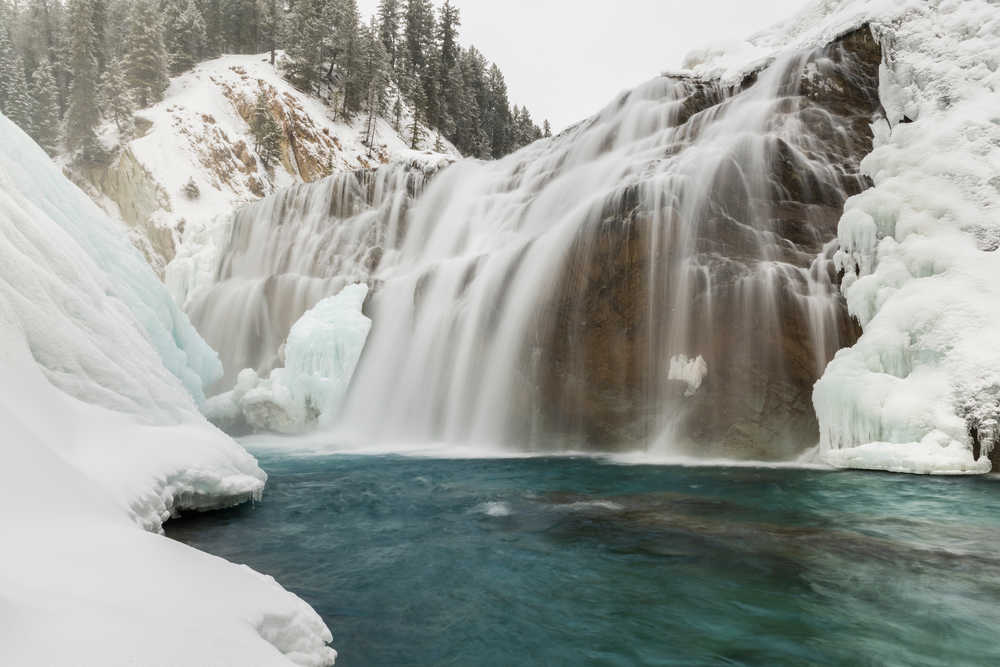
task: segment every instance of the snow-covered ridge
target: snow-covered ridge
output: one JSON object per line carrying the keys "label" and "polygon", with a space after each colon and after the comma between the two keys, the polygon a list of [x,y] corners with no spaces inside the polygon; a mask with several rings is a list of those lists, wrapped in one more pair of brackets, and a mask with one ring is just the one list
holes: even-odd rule
{"label": "snow-covered ridge", "polygon": [[[271,67],[267,54],[253,55],[228,55],[204,62],[173,79],[161,102],[137,112],[137,137],[127,142],[110,166],[86,168],[78,175],[99,203],[138,231],[133,238],[159,273],[171,259],[187,228],[296,183],[313,182],[334,172],[371,168],[397,158],[405,159],[412,153],[406,140],[383,117],[376,120],[374,148],[370,149],[362,143],[367,129],[367,117],[361,114],[348,122],[337,118],[331,103],[298,90],[281,77],[279,64]],[[276,164],[265,165],[257,151],[250,127],[259,93],[266,95],[268,111],[281,128],[280,158]],[[101,135],[111,147],[118,141],[113,124],[106,124]],[[446,154],[457,158],[458,152],[442,138]],[[401,128],[409,122],[408,110],[404,110]],[[433,132],[427,131],[428,146],[435,140]],[[198,191],[193,196],[189,183]]]}
{"label": "snow-covered ridge", "polygon": [[[0,116],[0,365],[5,371],[0,386],[0,446],[6,474],[0,489],[0,664],[178,665],[215,663],[324,665],[333,662],[329,630],[307,604],[280,588],[273,580],[150,533],[179,509],[208,509],[246,500],[259,494],[266,478],[251,455],[200,417],[196,400],[220,370],[217,357],[196,333],[121,229],[63,176],[47,155],[5,117]],[[184,641],[163,641],[166,632],[178,632]]]}

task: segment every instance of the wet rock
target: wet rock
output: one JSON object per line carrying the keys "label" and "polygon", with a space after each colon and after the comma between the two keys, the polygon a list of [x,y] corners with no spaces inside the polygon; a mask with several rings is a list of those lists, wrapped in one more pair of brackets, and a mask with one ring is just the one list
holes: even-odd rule
{"label": "wet rock", "polygon": [[[660,432],[664,423],[674,423],[673,436],[696,454],[753,458],[788,457],[819,440],[810,398],[813,384],[837,348],[852,344],[860,332],[842,304],[829,314],[835,336],[816,344],[807,297],[809,287],[800,272],[780,270],[783,265],[807,269],[835,235],[844,200],[867,186],[858,165],[871,148],[870,123],[879,110],[877,73],[882,51],[866,26],[849,33],[810,58],[800,79],[785,82],[781,112],[801,125],[803,136],[793,145],[774,137],[766,177],[770,187],[764,192],[739,186],[746,164],[723,165],[717,172],[710,201],[688,218],[679,210],[647,210],[636,192],[624,192],[617,205],[609,206],[600,222],[582,230],[565,263],[560,282],[538,320],[535,345],[524,353],[525,367],[540,358],[535,411],[526,420],[541,419],[545,429],[587,442],[594,448],[629,447]],[[705,359],[709,371],[700,390],[685,399],[683,383],[663,380],[668,351],[656,347],[665,340]],[[682,125],[724,103],[728,93],[702,81],[690,81],[676,120]],[[677,267],[679,229],[694,230],[695,266]],[[688,340],[672,340],[669,332],[673,316],[689,318]],[[780,287],[772,293],[747,294],[764,279]],[[754,73],[730,95],[751,88],[760,78]]]}

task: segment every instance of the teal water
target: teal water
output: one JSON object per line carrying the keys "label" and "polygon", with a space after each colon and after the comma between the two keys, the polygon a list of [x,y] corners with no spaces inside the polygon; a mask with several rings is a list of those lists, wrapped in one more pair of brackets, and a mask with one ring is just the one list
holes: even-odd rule
{"label": "teal water", "polygon": [[1000,665],[1000,483],[991,478],[931,478],[885,474],[779,469],[622,466],[589,459],[454,460],[341,456],[301,457],[264,453],[259,459],[271,477],[263,502],[168,523],[168,536],[272,575],[311,604],[332,628],[340,666],[417,665]]}

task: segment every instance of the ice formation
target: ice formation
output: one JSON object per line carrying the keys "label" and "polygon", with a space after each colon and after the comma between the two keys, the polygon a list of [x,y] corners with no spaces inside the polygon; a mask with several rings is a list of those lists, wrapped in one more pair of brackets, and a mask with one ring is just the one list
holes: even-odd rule
{"label": "ice formation", "polygon": [[[182,509],[209,509],[242,501],[260,494],[266,476],[247,452],[200,417],[197,404],[204,383],[219,374],[219,360],[194,331],[126,237],[24,133],[0,115],[0,363],[5,373],[0,385],[0,446],[6,474],[0,489],[0,664],[168,665],[217,663],[330,665],[329,631],[313,610],[268,578],[153,534],[170,515]],[[177,632],[184,641],[163,642],[166,632]]]}
{"label": "ice formation", "polygon": [[909,4],[884,30],[889,55],[881,77],[881,95],[888,119],[876,131],[876,147],[861,165],[876,186],[848,201],[839,228],[840,251],[835,259],[845,274],[843,288],[850,310],[860,320],[865,332],[855,346],[838,354],[815,387],[814,401],[821,427],[821,456],[833,465],[927,473],[989,472],[988,454],[998,442],[997,421],[1000,414],[1000,153],[1000,6],[981,0],[943,0]]}
{"label": "ice formation", "polygon": [[303,315],[292,327],[284,347],[285,365],[272,371],[266,380],[261,380],[253,369],[244,369],[239,375],[234,389],[209,400],[206,412],[211,419],[221,426],[238,430],[242,419],[250,429],[292,434],[300,432],[313,425],[329,426],[340,409],[371,328],[371,320],[361,312],[369,288],[364,284],[353,284],[344,288],[335,296],[324,299]]}

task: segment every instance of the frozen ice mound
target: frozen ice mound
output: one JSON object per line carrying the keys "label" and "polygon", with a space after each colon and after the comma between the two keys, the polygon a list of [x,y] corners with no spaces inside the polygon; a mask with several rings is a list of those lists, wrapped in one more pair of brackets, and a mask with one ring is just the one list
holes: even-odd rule
{"label": "frozen ice mound", "polygon": [[336,295],[322,300],[295,322],[290,331],[284,348],[285,366],[272,371],[268,379],[260,379],[253,369],[245,369],[239,374],[236,387],[232,391],[210,398],[206,405],[206,413],[213,422],[224,428],[238,430],[244,425],[254,430],[291,434],[300,433],[313,426],[328,427],[338,414],[365,346],[373,322],[361,312],[368,293],[367,285],[359,283],[346,286]]}
{"label": "frozen ice mound", "polygon": [[820,456],[832,465],[921,473],[983,473],[992,468],[988,456],[997,443],[1000,408],[1000,135],[1000,6],[983,0],[945,0],[908,5],[896,25],[888,26],[883,37],[888,62],[881,69],[880,93],[888,120],[877,122],[874,151],[861,164],[875,186],[848,201],[839,228],[838,266],[844,273],[842,288],[851,311],[865,331],[856,345],[839,353],[816,385],[813,398],[821,430]]}

